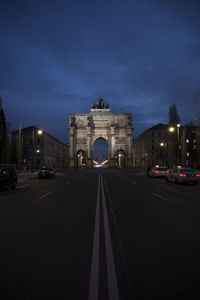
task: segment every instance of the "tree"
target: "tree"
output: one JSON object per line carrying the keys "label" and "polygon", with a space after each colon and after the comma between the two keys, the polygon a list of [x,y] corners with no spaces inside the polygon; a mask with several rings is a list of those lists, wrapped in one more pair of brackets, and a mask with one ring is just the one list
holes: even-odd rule
{"label": "tree", "polygon": [[176,104],[172,104],[169,108],[169,124],[172,125],[176,125],[180,123],[180,121],[181,121],[179,116],[177,112]]}
{"label": "tree", "polygon": [[8,163],[9,161],[9,142],[7,129],[6,120],[4,112],[2,105],[2,99],[0,96],[0,163]]}

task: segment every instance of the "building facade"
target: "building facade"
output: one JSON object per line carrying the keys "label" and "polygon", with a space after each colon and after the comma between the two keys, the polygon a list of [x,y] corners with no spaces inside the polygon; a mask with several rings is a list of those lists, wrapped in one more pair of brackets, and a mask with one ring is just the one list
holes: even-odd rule
{"label": "building facade", "polygon": [[200,169],[200,137],[199,130],[197,126],[190,125],[180,126],[171,126],[167,124],[158,124],[147,130],[138,137],[133,140],[133,167],[142,167],[153,166],[157,164],[165,166],[172,167],[175,165],[181,165],[186,167],[190,167]]}
{"label": "building facade", "polygon": [[178,154],[177,147],[178,147],[176,137],[175,135],[169,132],[169,125],[159,123],[155,126],[154,126],[147,130],[138,137],[133,140],[133,167],[144,167],[153,166],[157,164],[165,166],[171,166],[177,163],[177,158]]}
{"label": "building facade", "polygon": [[68,167],[68,144],[65,144],[57,139],[46,132],[35,126],[31,126],[12,132],[12,159],[13,163],[16,163],[19,168],[27,167],[30,169],[37,169],[41,165],[56,166],[54,167],[59,168]]}

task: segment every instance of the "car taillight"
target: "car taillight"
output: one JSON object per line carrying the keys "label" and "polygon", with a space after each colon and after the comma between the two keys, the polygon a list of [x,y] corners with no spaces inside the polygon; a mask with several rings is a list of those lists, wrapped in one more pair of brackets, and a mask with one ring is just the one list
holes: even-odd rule
{"label": "car taillight", "polygon": [[200,177],[200,174],[196,174],[196,177]]}
{"label": "car taillight", "polygon": [[166,171],[166,173],[169,173],[169,171]]}
{"label": "car taillight", "polygon": [[156,171],[154,172],[158,174],[159,172],[160,171]]}
{"label": "car taillight", "polygon": [[186,177],[186,174],[181,174],[178,176],[182,177]]}

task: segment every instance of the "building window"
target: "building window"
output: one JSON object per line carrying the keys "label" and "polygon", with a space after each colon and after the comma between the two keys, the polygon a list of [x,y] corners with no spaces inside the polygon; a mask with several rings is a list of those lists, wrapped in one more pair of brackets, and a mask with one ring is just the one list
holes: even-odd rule
{"label": "building window", "polygon": [[195,140],[194,138],[193,143],[196,143],[196,139]]}
{"label": "building window", "polygon": [[195,144],[194,146],[193,144],[193,149],[196,150],[197,149]]}
{"label": "building window", "polygon": [[158,135],[160,138],[160,132],[159,130]]}
{"label": "building window", "polygon": [[40,138],[38,138],[38,142],[37,140],[38,145],[40,145]]}

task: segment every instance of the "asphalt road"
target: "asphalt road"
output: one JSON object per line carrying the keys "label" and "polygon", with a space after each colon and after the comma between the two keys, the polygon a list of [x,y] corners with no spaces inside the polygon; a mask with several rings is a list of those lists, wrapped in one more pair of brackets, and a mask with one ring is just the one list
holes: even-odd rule
{"label": "asphalt road", "polygon": [[21,182],[16,190],[5,190],[0,192],[0,299],[41,300],[51,299],[90,300],[168,299],[200,299],[200,184],[196,186],[168,183],[163,180],[146,177],[142,172],[131,170],[107,170],[77,171],[63,171],[57,174],[56,179],[47,179],[29,178],[29,181]]}

